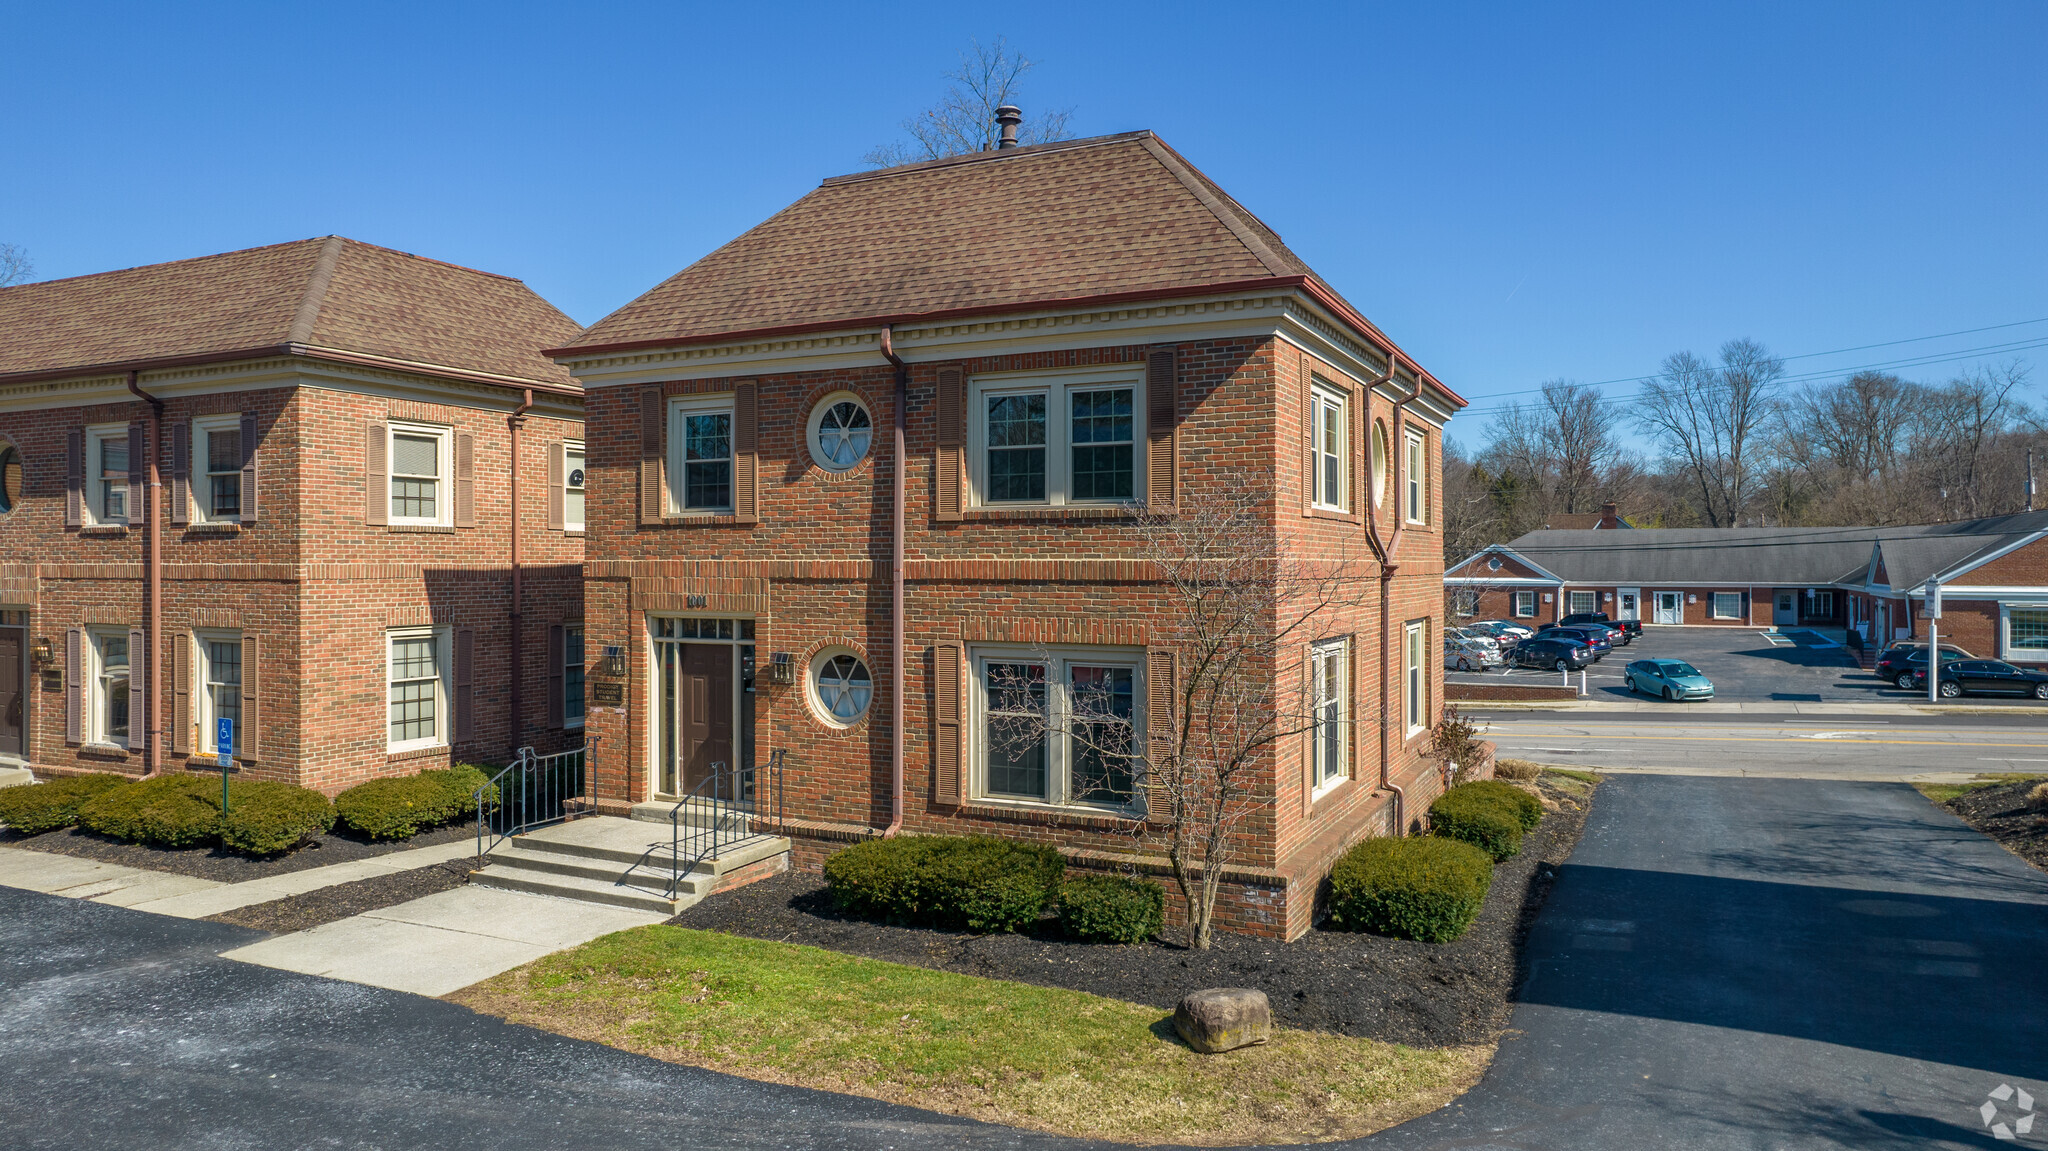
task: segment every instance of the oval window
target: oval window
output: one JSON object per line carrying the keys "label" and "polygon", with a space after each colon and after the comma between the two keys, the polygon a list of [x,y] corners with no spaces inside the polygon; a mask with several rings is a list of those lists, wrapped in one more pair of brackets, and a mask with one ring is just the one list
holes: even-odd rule
{"label": "oval window", "polygon": [[873,687],[870,672],[858,656],[842,651],[826,651],[813,662],[812,677],[814,700],[821,718],[837,726],[846,726],[858,721],[866,712],[872,699]]}
{"label": "oval window", "polygon": [[12,445],[0,446],[0,514],[11,512],[22,494],[23,472],[20,454]]}
{"label": "oval window", "polygon": [[813,411],[810,421],[810,450],[817,465],[830,471],[846,471],[858,465],[869,453],[873,432],[871,417],[865,404],[849,393],[835,393],[821,401]]}
{"label": "oval window", "polygon": [[1390,496],[1388,489],[1388,448],[1386,426],[1377,420],[1374,425],[1374,434],[1371,446],[1371,480],[1374,490],[1376,506],[1384,508]]}

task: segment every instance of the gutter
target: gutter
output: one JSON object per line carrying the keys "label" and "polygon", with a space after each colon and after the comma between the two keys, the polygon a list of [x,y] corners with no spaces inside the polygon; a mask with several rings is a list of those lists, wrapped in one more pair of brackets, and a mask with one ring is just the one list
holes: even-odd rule
{"label": "gutter", "polygon": [[512,751],[519,748],[523,734],[523,586],[522,582],[520,485],[521,463],[521,434],[527,413],[533,406],[533,389],[529,388],[523,391],[522,401],[509,417],[510,484],[510,566],[511,574],[510,647],[509,666]]}
{"label": "gutter", "polygon": [[157,514],[161,481],[159,458],[161,452],[164,402],[139,388],[138,369],[126,372],[127,391],[151,405],[151,429],[146,450],[148,466],[145,501],[145,520],[148,540],[145,555],[146,615],[148,621],[146,649],[140,660],[131,652],[131,668],[140,662],[147,686],[144,698],[145,775],[155,775],[161,770],[162,754],[161,692],[162,664],[162,582],[161,527]]}
{"label": "gutter", "polygon": [[460,381],[582,399],[586,394],[581,387],[322,347],[294,342],[290,342],[223,351],[131,360],[0,374],[0,387],[57,380],[80,379],[123,373],[133,376],[142,372],[253,359],[296,357],[406,371]]}
{"label": "gutter", "polygon": [[882,833],[884,838],[895,837],[901,830],[904,819],[905,760],[904,718],[906,681],[905,668],[905,619],[906,421],[909,365],[893,352],[893,325],[884,325],[880,332],[880,350],[894,367],[891,552],[891,641],[890,666],[891,720],[890,733],[891,783],[891,821]]}

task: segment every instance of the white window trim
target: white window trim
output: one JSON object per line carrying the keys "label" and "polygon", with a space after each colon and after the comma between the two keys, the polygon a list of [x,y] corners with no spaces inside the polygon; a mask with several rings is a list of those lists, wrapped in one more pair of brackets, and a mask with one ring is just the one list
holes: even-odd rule
{"label": "white window trim", "polygon": [[[103,514],[105,488],[104,469],[98,466],[102,453],[101,445],[110,440],[117,440],[126,446],[129,434],[128,424],[91,425],[85,429],[84,450],[84,488],[85,522],[90,525],[128,525],[131,516],[110,517]],[[126,490],[129,486],[124,474],[121,484],[125,491],[124,508],[132,513],[136,492]],[[133,464],[131,460],[128,474],[132,474]]]}
{"label": "white window trim", "polygon": [[85,742],[90,745],[131,749],[137,745],[133,738],[135,725],[141,721],[136,697],[133,693],[134,673],[137,655],[132,649],[129,653],[130,712],[129,717],[130,737],[113,737],[108,729],[107,708],[111,705],[103,684],[105,670],[100,641],[110,638],[119,638],[125,643],[131,639],[129,627],[87,627],[85,645],[87,713],[85,727]]}
{"label": "white window trim", "polygon": [[686,417],[691,415],[724,414],[728,416],[728,494],[735,492],[737,477],[737,461],[733,441],[737,423],[735,393],[726,393],[674,397],[669,400],[667,431],[666,489],[663,495],[665,515],[716,516],[734,514],[734,507],[730,501],[722,507],[685,507],[686,484],[685,435]]}
{"label": "white window trim", "polygon": [[[814,717],[823,725],[836,730],[846,730],[859,726],[872,710],[877,693],[874,672],[865,655],[851,648],[839,645],[829,645],[814,653],[805,672],[805,695]],[[868,701],[857,714],[849,718],[841,718],[834,714],[823,698],[819,688],[819,677],[827,663],[840,657],[849,657],[857,661],[860,667],[868,673],[869,691]]]}
{"label": "white window trim", "polygon": [[[1349,512],[1353,485],[1349,472],[1351,448],[1349,444],[1350,424],[1349,398],[1341,391],[1316,383],[1311,388],[1311,450],[1313,471],[1310,477],[1311,506],[1317,510]],[[1333,407],[1337,416],[1337,445],[1334,453],[1324,450],[1324,413]],[[1333,499],[1322,483],[1327,460],[1333,453],[1337,464],[1337,484]]]}
{"label": "white window trim", "polygon": [[[453,717],[450,713],[452,670],[452,628],[445,626],[390,628],[385,633],[385,698],[380,717],[389,752],[394,753],[449,746]],[[395,646],[399,639],[430,637],[436,640],[435,734],[431,737],[404,741],[392,741],[390,715],[391,689],[395,679]]]}
{"label": "white window trim", "polygon": [[[564,494],[564,515],[563,526],[565,531],[580,532],[585,530],[588,510],[587,455],[584,440],[566,440],[563,445],[564,461],[563,472]],[[568,511],[569,503],[568,493],[572,491],[581,491],[584,495],[584,518],[570,519]],[[582,458],[586,483],[580,487],[574,487],[569,484],[569,476],[578,468],[570,462],[572,456]]]}
{"label": "white window trim", "polygon": [[[1128,803],[1116,806],[1090,803],[1068,798],[1071,781],[1072,742],[1068,734],[1072,714],[1067,694],[1071,666],[1128,668],[1133,674],[1133,751],[1141,760],[1145,746],[1147,695],[1144,652],[1140,649],[1065,647],[1048,649],[978,645],[969,650],[968,666],[972,679],[970,693],[972,733],[969,742],[972,757],[971,790],[975,803],[1038,810],[1056,808],[1122,813],[1143,810],[1142,766],[1134,766],[1133,793]],[[990,792],[987,785],[990,752],[987,734],[987,664],[991,662],[1032,663],[1047,667],[1048,744],[1046,759],[1047,796],[1042,799]]]}
{"label": "white window trim", "polygon": [[[1142,504],[1146,497],[1147,459],[1147,403],[1143,370],[1127,366],[1093,371],[1003,373],[973,376],[968,389],[968,434],[969,474],[972,506],[996,508],[1078,506],[1118,507]],[[1072,392],[1126,387],[1132,391],[1132,421],[1133,495],[1128,499],[1069,499],[1071,483]],[[988,500],[987,399],[994,395],[1035,393],[1047,395],[1046,498],[1038,501]]]}
{"label": "white window trim", "polygon": [[[824,396],[814,404],[807,420],[805,435],[806,446],[812,460],[821,470],[835,474],[842,474],[856,470],[874,454],[878,430],[873,410],[864,398],[851,391],[839,390]],[[819,439],[825,416],[840,403],[852,403],[859,407],[869,420],[869,439],[867,447],[852,462],[842,465],[834,463],[826,457]]]}
{"label": "white window trim", "polygon": [[1402,693],[1405,731],[1411,737],[1427,728],[1428,694],[1427,669],[1429,654],[1428,648],[1427,621],[1414,621],[1405,625],[1404,630]]}
{"label": "white window trim", "polygon": [[[564,645],[564,730],[581,730],[586,726],[589,710],[589,682],[588,667],[589,661],[588,638],[589,634],[584,623],[563,624]],[[583,701],[582,715],[567,716],[566,700],[567,682],[566,674],[569,667],[576,666],[577,661],[571,660],[569,638],[571,632],[580,634],[583,639],[581,661],[585,673],[582,681]]]}
{"label": "white window trim", "polygon": [[[194,632],[192,682],[197,688],[198,703],[192,710],[199,737],[195,745],[195,754],[210,757],[215,754],[216,706],[211,689],[211,658],[208,644],[215,642],[229,642],[240,646],[243,636],[240,630],[208,629]],[[244,738],[244,725],[237,719],[235,735],[238,757]],[[242,674],[246,677],[248,671],[245,667]]]}
{"label": "white window trim", "polygon": [[[1599,592],[1586,590],[1574,590],[1567,593],[1567,614],[1586,614],[1599,611]],[[1580,596],[1591,597],[1590,605],[1582,608],[1578,605]]]}
{"label": "white window trim", "polygon": [[2030,653],[2025,656],[2015,656],[2011,632],[2011,616],[2013,611],[2048,611],[2048,601],[1999,601],[1998,658],[2004,661],[2037,664],[2048,658],[2048,649],[2040,648],[2018,649]]}
{"label": "white window trim", "polygon": [[[1309,651],[1310,694],[1313,719],[1308,732],[1311,773],[1311,801],[1319,799],[1350,778],[1352,710],[1348,637],[1314,644]],[[1330,701],[1337,704],[1338,749],[1336,766],[1326,773],[1321,760],[1323,709]],[[1324,668],[1332,668],[1336,682],[1333,688],[1324,681]]]}
{"label": "white window trim", "polygon": [[1407,454],[1403,479],[1407,489],[1401,495],[1406,522],[1419,525],[1428,523],[1428,487],[1424,476],[1427,466],[1427,434],[1410,429],[1405,432],[1404,450]]}
{"label": "white window trim", "polygon": [[[188,496],[192,503],[192,522],[209,524],[240,523],[240,514],[217,518],[212,511],[212,473],[209,469],[208,437],[211,432],[231,430],[239,432],[241,428],[240,412],[194,417],[190,424]],[[233,471],[239,476],[242,470],[239,461]],[[241,498],[245,501],[249,496],[245,491]],[[247,453],[247,445],[243,445],[243,455]]]}
{"label": "white window trim", "polygon": [[[1513,591],[1511,595],[1510,614],[1511,618],[1534,618],[1537,613],[1538,599],[1536,591]],[[1529,608],[1526,612],[1521,610],[1521,597],[1527,595]]]}
{"label": "white window trim", "polygon": [[[446,526],[452,523],[452,509],[454,494],[453,471],[453,428],[446,426],[392,421],[387,426],[386,467],[386,508],[389,524],[395,526]],[[396,484],[399,478],[396,465],[395,440],[400,435],[435,438],[437,442],[437,468],[435,504],[436,515],[429,517],[402,516],[396,513],[393,501]]]}
{"label": "white window trim", "polygon": [[[1709,606],[1713,618],[1719,620],[1741,620],[1745,619],[1742,609],[1742,593],[1736,592],[1713,592]],[[1735,602],[1735,610],[1733,614],[1723,614],[1721,610],[1722,596],[1728,596],[1733,598]]]}

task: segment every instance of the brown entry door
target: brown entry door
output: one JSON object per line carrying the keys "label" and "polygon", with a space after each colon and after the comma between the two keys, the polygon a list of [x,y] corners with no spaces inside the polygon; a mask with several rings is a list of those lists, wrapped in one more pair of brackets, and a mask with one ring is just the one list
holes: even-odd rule
{"label": "brown entry door", "polygon": [[16,628],[0,628],[0,754],[22,756],[25,752],[26,697],[23,671],[24,631]]}
{"label": "brown entry door", "polygon": [[683,644],[680,720],[684,766],[683,792],[687,793],[711,775],[714,762],[733,767],[734,703],[734,648],[727,645]]}

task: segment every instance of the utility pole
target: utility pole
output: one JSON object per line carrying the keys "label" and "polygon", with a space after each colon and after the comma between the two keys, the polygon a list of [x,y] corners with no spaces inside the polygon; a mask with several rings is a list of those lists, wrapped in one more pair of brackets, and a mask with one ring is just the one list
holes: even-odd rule
{"label": "utility pole", "polygon": [[1941,585],[1930,578],[1926,586],[1925,609],[1929,619],[1929,647],[1927,664],[1928,670],[1928,696],[1930,703],[1939,703],[1939,672],[1940,660],[1939,621],[1941,617]]}
{"label": "utility pole", "polygon": [[2034,508],[2036,491],[2035,486],[2033,462],[2034,453],[2031,447],[2026,451],[2026,501],[2025,508],[2026,512],[2032,512]]}

